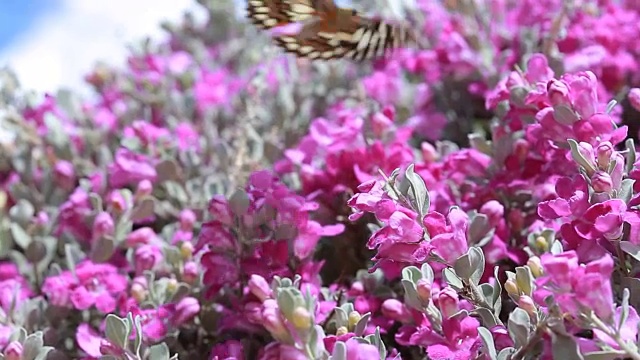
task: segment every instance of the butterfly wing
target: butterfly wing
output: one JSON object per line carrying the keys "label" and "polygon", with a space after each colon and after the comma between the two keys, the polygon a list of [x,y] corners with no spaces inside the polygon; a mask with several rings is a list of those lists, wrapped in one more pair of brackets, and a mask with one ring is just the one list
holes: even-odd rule
{"label": "butterfly wing", "polygon": [[308,24],[296,36],[279,36],[275,38],[276,43],[287,52],[296,54],[297,56],[312,59],[322,59],[326,60],[340,58],[347,58],[357,61],[362,61],[385,56],[391,50],[406,45],[414,38],[408,29],[399,26],[395,26],[380,20],[372,20],[353,16],[341,21],[333,22],[326,19],[321,19]]}
{"label": "butterfly wing", "polygon": [[315,4],[316,0],[247,0],[247,16],[255,25],[264,30],[297,22],[303,22],[312,18],[316,15]]}

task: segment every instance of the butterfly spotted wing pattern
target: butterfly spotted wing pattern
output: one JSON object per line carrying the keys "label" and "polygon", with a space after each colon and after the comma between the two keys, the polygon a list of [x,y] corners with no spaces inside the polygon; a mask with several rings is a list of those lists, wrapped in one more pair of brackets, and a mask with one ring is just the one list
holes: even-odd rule
{"label": "butterfly spotted wing pattern", "polygon": [[247,0],[247,14],[250,20],[257,26],[262,29],[270,29],[275,27],[297,22],[305,22],[317,14],[314,5],[314,0]]}
{"label": "butterfly spotted wing pattern", "polygon": [[385,56],[390,51],[408,44],[413,40],[411,33],[405,28],[392,25],[382,21],[374,21],[365,19],[340,25],[333,30],[323,30],[322,23],[310,24],[308,28],[302,30],[300,34],[279,36],[275,38],[276,43],[287,52],[295,54],[299,57],[325,60],[341,58],[346,58],[357,61],[369,60]]}

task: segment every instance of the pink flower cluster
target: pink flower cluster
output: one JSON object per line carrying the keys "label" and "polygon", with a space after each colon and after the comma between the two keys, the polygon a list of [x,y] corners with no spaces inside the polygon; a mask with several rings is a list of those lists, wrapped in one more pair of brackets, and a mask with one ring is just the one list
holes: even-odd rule
{"label": "pink flower cluster", "polygon": [[265,38],[246,35],[245,25],[228,16],[231,0],[205,3],[207,22],[199,25],[188,15],[180,26],[168,25],[169,41],[135,50],[122,70],[101,65],[85,78],[97,95],[88,101],[70,93],[48,94],[38,102],[11,89],[2,90],[8,120],[0,124],[0,350],[6,359],[43,358],[50,351],[69,358],[92,360],[108,355],[119,359],[142,360],[150,356],[230,360],[253,359],[515,359],[530,354],[539,358],[640,358],[638,330],[640,239],[640,163],[636,155],[640,109],[640,6],[637,1],[417,1],[415,24],[428,47],[402,50],[367,67],[319,65],[260,52],[273,45]]}

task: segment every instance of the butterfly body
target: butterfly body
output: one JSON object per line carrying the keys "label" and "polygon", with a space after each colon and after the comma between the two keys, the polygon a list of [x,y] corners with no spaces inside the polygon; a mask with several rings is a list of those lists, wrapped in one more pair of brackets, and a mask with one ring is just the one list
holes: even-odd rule
{"label": "butterfly body", "polygon": [[406,28],[392,25],[386,22],[363,17],[356,10],[337,7],[332,0],[248,0],[248,16],[257,26],[265,30],[284,25],[295,23],[304,23],[302,29],[296,34],[275,36],[274,41],[287,52],[306,58],[327,60],[341,58],[347,58],[357,61],[361,61],[384,56],[390,50],[402,46],[415,39]]}

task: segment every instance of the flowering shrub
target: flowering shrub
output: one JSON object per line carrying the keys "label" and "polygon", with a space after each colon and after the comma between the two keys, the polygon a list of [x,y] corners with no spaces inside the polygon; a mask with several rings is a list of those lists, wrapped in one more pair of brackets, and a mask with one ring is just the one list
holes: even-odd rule
{"label": "flowering shrub", "polygon": [[635,159],[640,115],[640,6],[637,1],[437,1],[353,3],[388,17],[399,11],[419,29],[429,47],[404,50],[370,64],[311,62],[280,53],[265,35],[233,16],[233,0],[201,1],[207,20],[201,24],[188,13],[181,24],[163,24],[169,37],[160,44],[145,43],[133,50],[124,70],[100,64],[85,78],[95,95],[85,99],[66,90],[40,97],[21,89],[10,71],[2,74],[0,138],[0,359],[57,359],[335,359],[640,359],[640,274],[640,160]]}

